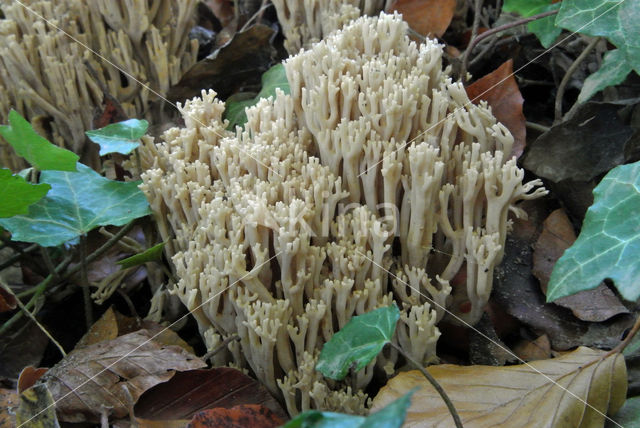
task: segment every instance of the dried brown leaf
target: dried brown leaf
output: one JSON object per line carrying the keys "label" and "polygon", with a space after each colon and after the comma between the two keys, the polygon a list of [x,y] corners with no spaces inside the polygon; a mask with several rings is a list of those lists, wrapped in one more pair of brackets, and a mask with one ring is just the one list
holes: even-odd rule
{"label": "dried brown leaf", "polygon": [[19,402],[19,398],[17,393],[13,390],[8,389],[0,388],[0,428],[11,428],[16,426],[15,413]]}
{"label": "dried brown leaf", "polygon": [[259,404],[270,409],[278,416],[286,418],[287,414],[262,384],[236,369],[227,367],[218,367],[210,369],[199,369],[178,373],[169,381],[152,388],[142,395],[134,408],[136,416],[148,419],[163,419],[170,420],[191,418],[194,414],[203,409],[220,408],[229,408],[242,404]]}
{"label": "dried brown leaf", "polygon": [[187,427],[190,428],[243,428],[248,427],[275,428],[281,426],[285,421],[272,411],[264,406],[252,404],[237,405],[229,409],[221,408],[210,409],[197,413]]}
{"label": "dried brown leaf", "polygon": [[36,368],[32,366],[26,366],[19,375],[17,388],[19,393],[23,392],[27,389],[32,387],[36,382],[38,380],[47,372],[48,368]]}
{"label": "dried brown leaf", "polygon": [[396,0],[386,9],[391,12],[396,11],[402,14],[404,19],[414,31],[426,37],[440,37],[444,34],[452,20],[456,7],[456,0]]}
{"label": "dried brown leaf", "polygon": [[43,378],[57,402],[58,414],[61,420],[71,422],[98,421],[101,409],[109,409],[111,415],[117,418],[126,416],[142,393],[157,384],[169,380],[176,371],[183,371],[203,367],[206,363],[177,346],[165,346],[153,340],[151,333],[144,330],[101,342],[73,351],[47,372]]}
{"label": "dried brown leaf", "polygon": [[508,128],[514,138],[514,144],[511,155],[518,157],[523,153],[526,143],[526,121],[522,108],[524,100],[520,92],[516,81],[513,75],[513,60],[509,59],[495,70],[466,87],[467,95],[472,102],[477,103],[481,100],[485,101],[491,106],[492,112],[496,119]]}
{"label": "dried brown leaf", "polygon": [[[554,359],[535,361],[529,364],[503,367],[477,366],[460,366],[447,364],[432,366],[427,369],[447,392],[458,412],[465,428],[492,427],[595,427],[604,425],[604,413],[613,414],[623,405],[626,396],[627,382],[624,358],[620,353],[603,358],[606,352],[583,347],[574,351]],[[388,382],[374,399],[372,411],[379,410],[416,386],[421,387],[413,396],[404,427],[448,427],[453,425],[451,416],[439,395],[418,371],[408,371],[400,374]]]}
{"label": "dried brown leaf", "polygon": [[[534,247],[532,272],[540,282],[541,287],[545,294],[551,273],[556,262],[562,255],[566,249],[570,247],[576,239],[572,224],[563,209],[557,209],[549,215],[543,224],[543,230]],[[571,309],[574,315],[583,321],[600,322],[622,313],[629,313],[629,311],[609,288],[601,283],[597,288],[580,292],[572,295],[555,300],[554,304]]]}

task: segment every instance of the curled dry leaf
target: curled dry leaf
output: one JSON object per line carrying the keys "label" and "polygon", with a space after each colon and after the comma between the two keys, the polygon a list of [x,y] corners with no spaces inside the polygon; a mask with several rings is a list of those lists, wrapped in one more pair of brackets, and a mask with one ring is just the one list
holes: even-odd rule
{"label": "curled dry leaf", "polygon": [[390,12],[396,11],[402,14],[404,19],[414,31],[426,37],[441,37],[445,32],[449,26],[456,10],[456,0],[394,0],[387,9]]}
{"label": "curled dry leaf", "polygon": [[517,157],[523,153],[526,143],[526,120],[523,113],[523,99],[513,74],[513,60],[509,59],[495,70],[466,87],[467,94],[472,102],[477,103],[482,100],[486,101],[491,107],[493,115],[508,128],[514,138],[514,143],[511,155]]}
{"label": "curled dry leaf", "polygon": [[[456,408],[465,428],[494,427],[585,427],[604,426],[604,414],[613,414],[621,407],[625,400],[627,388],[626,370],[624,358],[620,353],[603,358],[606,352],[583,347],[558,358],[533,362],[529,364],[503,367],[442,365],[431,366],[427,369],[445,390]],[[433,388],[418,371],[408,371],[400,374],[388,382],[374,399],[372,411],[379,409],[401,396],[414,387],[419,386],[408,412],[405,427],[452,427],[452,419],[444,403]]]}
{"label": "curled dry leaf", "polygon": [[18,393],[23,393],[26,389],[30,388],[47,372],[48,368],[36,368],[32,366],[26,366],[21,372],[18,379],[18,386],[17,384]]}
{"label": "curled dry leaf", "polygon": [[47,372],[43,378],[57,402],[58,415],[61,420],[69,422],[98,421],[101,409],[109,409],[111,417],[124,417],[143,392],[157,384],[169,380],[175,372],[199,368],[205,366],[204,362],[178,346],[165,346],[153,340],[151,333],[145,330],[132,333],[75,350]]}

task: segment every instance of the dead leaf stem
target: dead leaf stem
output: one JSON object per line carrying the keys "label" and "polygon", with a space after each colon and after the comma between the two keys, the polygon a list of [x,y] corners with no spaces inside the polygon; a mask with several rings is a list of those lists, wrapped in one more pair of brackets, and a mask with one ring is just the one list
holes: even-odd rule
{"label": "dead leaf stem", "polygon": [[562,121],[563,117],[562,112],[562,103],[566,87],[570,79],[579,66],[601,39],[600,37],[595,37],[590,42],[568,68],[558,87],[555,100],[555,112],[554,123],[558,123]]}
{"label": "dead leaf stem", "polygon": [[390,342],[391,346],[395,349],[409,362],[418,369],[440,395],[452,416],[455,424],[456,428],[463,428],[462,422],[458,413],[447,394],[437,381],[421,364],[406,353],[403,349],[392,342]]}
{"label": "dead leaf stem", "polygon": [[85,315],[86,326],[88,331],[93,323],[93,311],[92,302],[90,294],[88,275],[87,268],[88,263],[87,258],[86,234],[82,234],[80,237],[80,241],[79,245],[80,249],[81,287],[82,287]]}
{"label": "dead leaf stem", "polygon": [[460,77],[463,83],[466,83],[466,77],[470,54],[477,45],[479,43],[483,40],[495,34],[520,25],[526,24],[533,21],[557,14],[559,10],[555,10],[547,11],[539,14],[517,20],[507,24],[502,25],[486,31],[473,38],[464,52],[462,62]]}

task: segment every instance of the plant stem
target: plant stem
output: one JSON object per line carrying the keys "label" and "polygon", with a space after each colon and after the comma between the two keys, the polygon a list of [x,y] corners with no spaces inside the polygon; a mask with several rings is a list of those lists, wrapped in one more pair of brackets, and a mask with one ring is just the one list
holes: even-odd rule
{"label": "plant stem", "polygon": [[553,15],[557,14],[559,10],[548,11],[529,17],[520,19],[507,24],[502,25],[486,31],[473,38],[469,44],[463,55],[460,77],[463,83],[466,83],[466,77],[469,59],[469,57],[475,46],[483,40],[495,34],[517,26],[521,25]]}
{"label": "plant stem", "polygon": [[540,124],[528,121],[526,122],[525,123],[527,128],[529,128],[543,133],[547,132],[552,128]]}
{"label": "plant stem", "polygon": [[15,254],[0,265],[0,271],[12,265],[17,261],[24,255],[31,252],[39,247],[38,244],[32,244],[32,245],[23,250],[16,250],[18,254]]}
{"label": "plant stem", "polygon": [[41,247],[41,254],[42,256],[49,273],[54,275],[54,279],[58,280],[59,276],[56,270],[52,260],[46,247]]}
{"label": "plant stem", "polygon": [[88,278],[87,266],[89,262],[87,260],[86,234],[82,234],[80,237],[80,244],[79,242],[80,251],[81,284],[83,295],[87,332],[90,329],[93,323],[93,310]]}
{"label": "plant stem", "polygon": [[405,359],[418,369],[434,388],[438,393],[445,403],[454,421],[456,428],[463,428],[462,422],[458,413],[450,399],[444,390],[437,381],[421,364],[406,353],[403,349],[392,342],[390,342],[391,346],[397,350]]}
{"label": "plant stem", "polygon": [[201,359],[206,362],[207,360],[228,346],[231,342],[235,341],[240,340],[240,338],[237,334],[233,334],[227,338],[219,345],[216,348],[209,352],[204,355]]}
{"label": "plant stem", "polygon": [[562,119],[562,102],[567,84],[578,67],[594,48],[601,39],[600,37],[594,37],[581,53],[574,61],[567,70],[558,87],[555,100],[555,115],[554,119],[555,123],[559,123]]}
{"label": "plant stem", "polygon": [[[133,228],[135,222],[131,222],[125,226],[108,240],[107,242],[97,249],[90,255],[86,259],[87,265],[91,263],[101,256],[124,236]],[[75,274],[81,270],[81,265],[76,265],[71,269],[64,274],[63,277],[65,279]]]}

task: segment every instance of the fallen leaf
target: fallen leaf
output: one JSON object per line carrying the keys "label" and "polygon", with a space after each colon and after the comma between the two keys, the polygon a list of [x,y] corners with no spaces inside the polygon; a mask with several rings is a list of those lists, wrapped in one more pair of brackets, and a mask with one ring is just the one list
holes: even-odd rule
{"label": "fallen leaf", "polygon": [[[503,367],[477,366],[460,366],[448,364],[431,366],[426,368],[448,394],[461,418],[465,428],[490,427],[528,427],[539,426],[586,427],[603,426],[605,414],[613,414],[625,403],[627,384],[624,358],[620,353],[603,358],[607,352],[581,347],[574,351],[554,359],[535,361],[529,364]],[[372,411],[382,408],[414,387],[420,386],[408,411],[405,427],[429,427],[452,426],[452,419],[442,399],[418,370],[402,373],[390,380],[373,400]]]}
{"label": "fallen leaf", "polygon": [[32,366],[26,366],[22,371],[18,379],[18,383],[17,388],[19,394],[30,388],[47,372],[48,368],[36,368]]}
{"label": "fallen leaf", "polygon": [[551,347],[548,335],[544,334],[532,341],[523,339],[514,346],[513,351],[519,358],[525,361],[543,360],[551,357]]}
{"label": "fallen leaf", "polygon": [[[540,282],[541,287],[545,295],[551,273],[556,262],[568,247],[577,239],[572,224],[563,209],[556,209],[543,223],[543,230],[534,247],[532,272]],[[606,285],[601,283],[597,288],[581,292],[555,300],[553,303],[570,309],[576,317],[584,321],[597,322],[603,321],[621,313],[629,313],[629,311],[616,296]]]}
{"label": "fallen leaf", "polygon": [[508,128],[514,138],[514,143],[511,155],[517,158],[523,153],[526,143],[526,120],[524,116],[522,106],[524,101],[513,74],[513,60],[509,59],[495,70],[474,82],[466,88],[467,95],[471,101],[477,104],[482,99],[489,104],[496,119]]}
{"label": "fallen leaf", "polygon": [[581,106],[571,119],[554,126],[548,131],[538,137],[531,145],[523,162],[524,167],[539,176],[556,183],[564,180],[589,181],[625,162],[624,147],[634,136],[634,130],[622,116],[624,106],[608,103],[588,102]]}
{"label": "fallen leaf", "polygon": [[10,311],[16,308],[17,304],[15,296],[5,289],[4,287],[0,286],[0,313]]}
{"label": "fallen leaf", "polygon": [[272,428],[281,426],[285,421],[272,411],[264,406],[253,404],[245,404],[232,407],[231,409],[220,408],[210,409],[199,412],[192,419],[187,428],[242,428],[249,427]]}
{"label": "fallen leaf", "polygon": [[18,427],[49,428],[58,428],[60,427],[56,414],[55,402],[51,393],[45,384],[39,384],[21,393],[19,397],[19,405],[16,414],[16,422]]}
{"label": "fallen leaf", "polygon": [[23,368],[27,366],[37,366],[40,362],[49,342],[49,338],[42,331],[33,321],[29,320],[22,325],[17,324],[8,332],[0,336],[0,378],[17,379]]}
{"label": "fallen leaf", "polygon": [[196,413],[204,409],[217,408],[230,408],[235,405],[246,404],[258,404],[270,409],[273,413],[282,418],[286,418],[287,414],[262,384],[234,368],[222,367],[193,370],[177,373],[169,381],[155,386],[144,393],[135,405],[134,411],[137,417],[156,420],[190,419]]}
{"label": "fallen leaf", "polygon": [[203,367],[205,363],[178,346],[164,346],[152,339],[151,333],[143,329],[137,332],[124,335],[112,340],[104,341],[73,351],[47,372],[43,378],[57,402],[58,414],[61,420],[68,422],[98,421],[100,409],[107,407],[115,418],[124,417],[143,392],[157,384],[169,380],[176,371],[183,371]]}
{"label": "fallen leaf", "polygon": [[619,344],[624,332],[633,325],[634,317],[624,313],[604,322],[597,323],[585,322],[578,319],[567,309],[546,302],[537,280],[531,275],[532,261],[532,242],[527,239],[517,239],[515,234],[507,238],[505,249],[505,256],[501,264],[496,268],[492,300],[510,314],[539,334],[548,334],[553,350],[567,350],[581,345],[602,348],[613,348]]}
{"label": "fallen leaf", "polygon": [[414,31],[426,37],[440,37],[444,34],[452,20],[456,7],[456,0],[396,0],[392,2],[386,10],[390,12],[396,11],[402,14],[404,19]]}
{"label": "fallen leaf", "polygon": [[76,345],[75,349],[77,349],[98,343],[107,340],[111,340],[117,337],[143,329],[148,331],[154,338],[153,340],[166,346],[175,345],[179,346],[189,353],[194,354],[193,348],[189,345],[174,331],[166,328],[159,324],[151,321],[125,316],[114,310],[111,306],[91,327]]}
{"label": "fallen leaf", "polygon": [[220,99],[225,99],[240,88],[248,83],[259,83],[260,77],[272,64],[276,53],[270,41],[274,33],[273,29],[267,26],[259,24],[251,27],[245,31],[235,34],[233,39],[201,61],[197,62],[183,75],[178,83],[170,89],[167,98],[172,101],[182,101],[199,95],[203,89],[213,88]]}
{"label": "fallen leaf", "polygon": [[19,403],[19,399],[18,395],[15,391],[10,389],[0,388],[0,428],[12,428],[16,426],[15,413]]}
{"label": "fallen leaf", "polygon": [[137,428],[184,428],[190,423],[190,419],[178,420],[150,420],[136,417]]}

